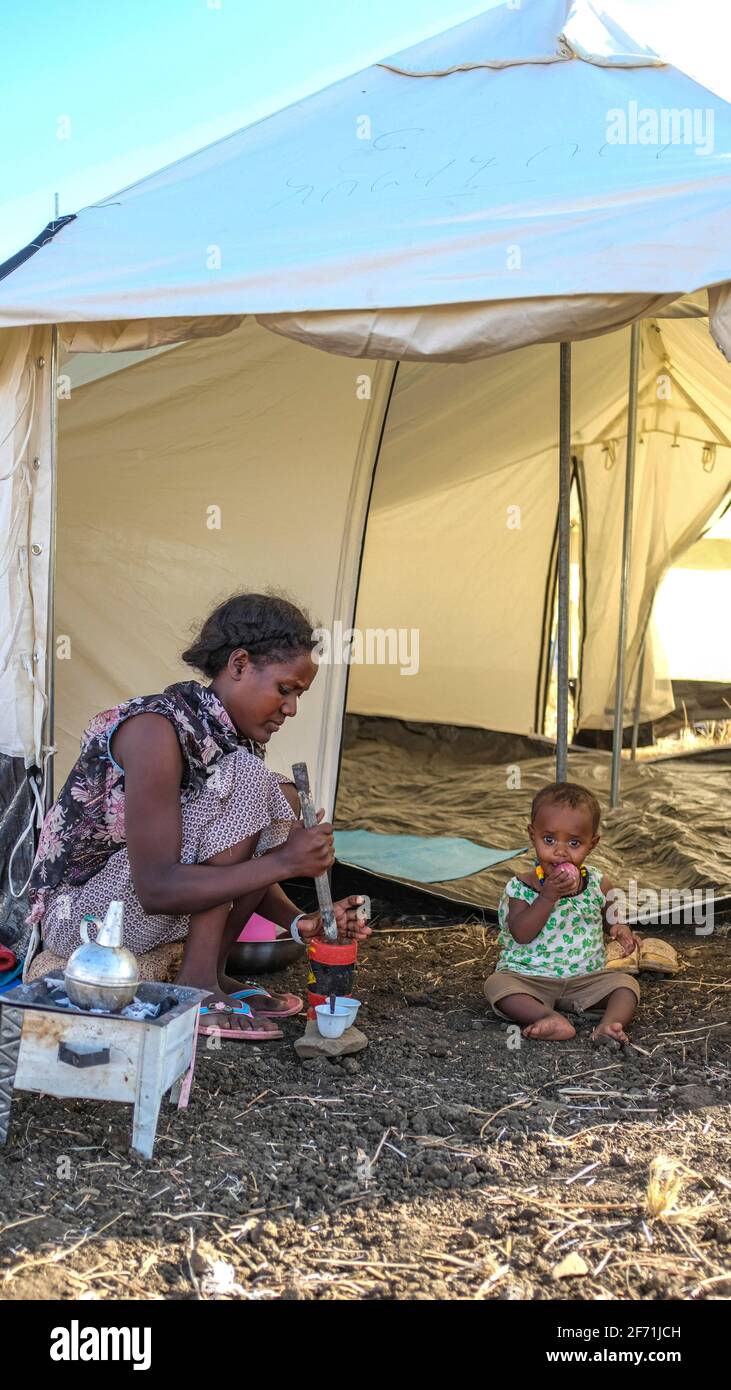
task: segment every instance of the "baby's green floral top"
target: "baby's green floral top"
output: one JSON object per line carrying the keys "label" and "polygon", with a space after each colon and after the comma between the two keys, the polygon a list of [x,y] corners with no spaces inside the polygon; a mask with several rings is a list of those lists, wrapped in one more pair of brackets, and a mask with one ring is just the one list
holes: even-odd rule
{"label": "baby's green floral top", "polygon": [[498,911],[500,956],[496,969],[514,971],[522,974],[555,978],[580,976],[605,968],[605,951],[602,912],[605,899],[600,887],[603,872],[588,865],[585,888],[578,894],[559,899],[541,931],[531,942],[520,944],[511,934],[508,924],[508,906],[510,898],[517,898],[533,904],[539,894],[516,877],[511,878],[502,894]]}

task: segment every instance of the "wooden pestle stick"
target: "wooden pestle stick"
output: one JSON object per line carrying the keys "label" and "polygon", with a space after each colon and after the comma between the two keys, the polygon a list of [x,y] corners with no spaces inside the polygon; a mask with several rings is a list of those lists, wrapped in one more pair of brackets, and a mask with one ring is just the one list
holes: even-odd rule
{"label": "wooden pestle stick", "polygon": [[[315,883],[325,938],[332,942],[337,942],[338,934],[329,879],[327,873],[316,876]],[[303,823],[307,829],[318,825],[316,808],[311,795],[308,770],[305,762],[292,764],[294,782],[301,801]]]}

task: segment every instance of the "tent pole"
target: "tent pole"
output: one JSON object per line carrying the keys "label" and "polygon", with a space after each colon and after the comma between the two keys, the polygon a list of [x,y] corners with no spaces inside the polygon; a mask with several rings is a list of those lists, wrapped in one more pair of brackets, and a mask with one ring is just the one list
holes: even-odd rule
{"label": "tent pole", "polygon": [[616,679],[611,776],[610,808],[616,807],[619,802],[619,786],[621,755],[623,737],[624,675],[630,565],[636,439],[638,382],[640,338],[640,322],[634,322],[631,327],[626,458],[624,508],[621,571],[620,611],[617,647],[617,674]]}
{"label": "tent pole", "polygon": [[559,480],[558,553],[557,686],[556,782],[566,782],[567,769],[568,727],[569,591],[571,451],[571,344],[562,342],[560,348]]}
{"label": "tent pole", "polygon": [[42,746],[47,749],[46,777],[45,781],[44,812],[48,811],[54,800],[54,774],[55,762],[53,749],[55,729],[55,608],[56,560],[57,465],[58,449],[58,409],[57,386],[59,344],[58,339],[58,329],[55,324],[52,329],[51,368],[51,419],[50,452],[51,484],[50,515],[51,524],[49,543],[47,619],[46,630],[46,707],[43,730]]}
{"label": "tent pole", "polygon": [[646,639],[643,639],[639,660],[634,713],[631,752],[631,760],[635,762],[638,743],[638,734],[641,710],[641,699],[644,669]]}

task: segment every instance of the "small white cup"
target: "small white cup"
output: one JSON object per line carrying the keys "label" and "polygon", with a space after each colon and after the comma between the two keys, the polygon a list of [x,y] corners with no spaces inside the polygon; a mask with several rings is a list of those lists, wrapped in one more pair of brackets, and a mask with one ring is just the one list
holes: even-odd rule
{"label": "small white cup", "polygon": [[361,1002],[348,996],[336,996],[335,1003],[336,1008],[344,1009],[348,1015],[348,1027],[352,1026],[355,1022],[359,1010],[361,1006]]}
{"label": "small white cup", "polygon": [[349,1025],[349,1014],[344,1008],[335,1006],[335,1010],[331,1011],[329,1002],[315,1007],[318,1030],[322,1036],[332,1038],[339,1038]]}

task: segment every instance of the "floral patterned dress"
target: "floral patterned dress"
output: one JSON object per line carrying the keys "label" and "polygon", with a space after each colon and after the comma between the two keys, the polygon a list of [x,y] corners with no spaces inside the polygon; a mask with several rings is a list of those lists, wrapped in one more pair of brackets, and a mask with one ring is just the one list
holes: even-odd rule
{"label": "floral patterned dress", "polygon": [[112,734],[121,722],[140,713],[162,713],[174,726],[185,761],[181,787],[181,863],[199,863],[257,833],[256,856],[286,840],[294,814],[280,787],[290,780],[265,768],[263,747],[241,737],[215,692],[195,680],[169,685],[161,694],[135,697],[95,716],[82,735],[80,755],[44,821],[29,884],[30,910],[26,921],[37,937],[39,927],[45,948],[65,957],[80,943],[79,923],[86,913],[102,917],[113,898],[124,902],[124,941],[137,955],[187,935],[189,916],[145,913],[136,897],[125,839],[124,771],[113,759],[109,745]]}
{"label": "floral patterned dress", "polygon": [[519,943],[513,937],[508,925],[509,898],[516,898],[533,904],[539,894],[515,876],[509,881],[501,897],[498,910],[500,955],[496,971],[508,970],[527,975],[554,978],[573,978],[605,969],[605,950],[602,913],[605,897],[601,890],[602,871],[592,866],[587,866],[587,879],[582,892],[559,899],[539,934],[531,942]]}

